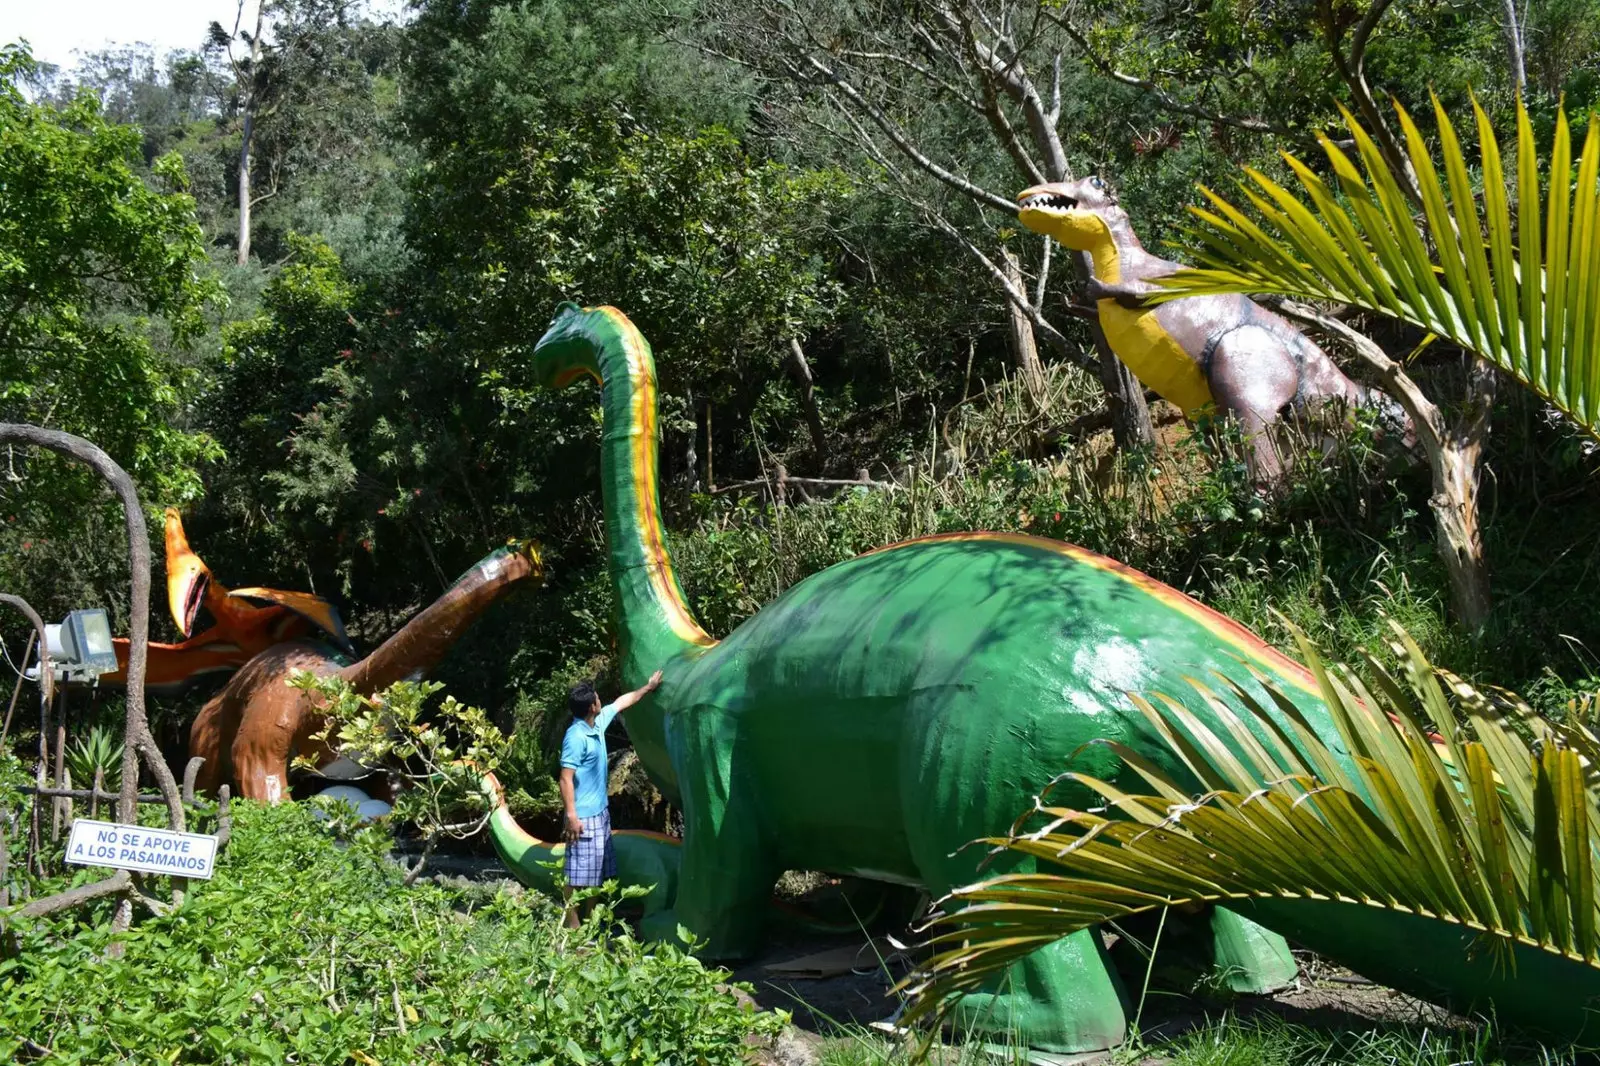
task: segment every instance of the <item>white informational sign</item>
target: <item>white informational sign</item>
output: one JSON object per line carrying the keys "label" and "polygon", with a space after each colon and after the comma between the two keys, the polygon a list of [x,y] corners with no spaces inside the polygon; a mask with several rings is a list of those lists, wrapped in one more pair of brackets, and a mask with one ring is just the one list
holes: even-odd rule
{"label": "white informational sign", "polygon": [[217,841],[217,836],[150,828],[78,818],[73,822],[66,854],[66,862],[82,865],[116,868],[197,879],[212,878]]}

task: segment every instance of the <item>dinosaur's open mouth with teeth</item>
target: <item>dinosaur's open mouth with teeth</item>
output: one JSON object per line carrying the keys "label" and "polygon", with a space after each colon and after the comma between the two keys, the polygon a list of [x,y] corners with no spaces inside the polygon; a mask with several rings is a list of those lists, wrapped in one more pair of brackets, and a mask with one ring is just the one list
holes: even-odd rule
{"label": "dinosaur's open mouth with teeth", "polygon": [[1060,210],[1068,210],[1075,209],[1078,205],[1078,199],[1063,194],[1042,192],[1026,196],[1020,202],[1020,209],[1037,209],[1046,208]]}

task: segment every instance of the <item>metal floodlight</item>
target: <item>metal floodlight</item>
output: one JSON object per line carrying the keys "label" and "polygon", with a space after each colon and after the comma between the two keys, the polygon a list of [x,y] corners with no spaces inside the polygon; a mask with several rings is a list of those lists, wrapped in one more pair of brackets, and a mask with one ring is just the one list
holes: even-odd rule
{"label": "metal floodlight", "polygon": [[115,654],[108,615],[102,608],[71,611],[59,626],[46,626],[46,638],[53,671],[58,678],[92,679],[117,670],[119,665]]}

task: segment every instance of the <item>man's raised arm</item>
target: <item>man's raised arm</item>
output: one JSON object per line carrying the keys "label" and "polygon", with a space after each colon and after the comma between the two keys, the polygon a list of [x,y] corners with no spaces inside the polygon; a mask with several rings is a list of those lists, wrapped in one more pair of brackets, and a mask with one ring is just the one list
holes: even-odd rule
{"label": "man's raised arm", "polygon": [[659,686],[663,673],[658,669],[643,686],[621,696],[610,705],[620,714],[636,704],[647,694]]}

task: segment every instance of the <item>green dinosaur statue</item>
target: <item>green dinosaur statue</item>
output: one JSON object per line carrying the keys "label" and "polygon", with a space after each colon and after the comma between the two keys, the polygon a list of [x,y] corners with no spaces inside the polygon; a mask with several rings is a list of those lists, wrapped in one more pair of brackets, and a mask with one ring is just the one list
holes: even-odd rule
{"label": "green dinosaur statue", "polygon": [[[1123,772],[1120,758],[1091,740],[1118,740],[1182,781],[1189,778],[1124,698],[1128,691],[1183,693],[1201,719],[1221,726],[1184,677],[1218,674],[1267,702],[1258,676],[1274,681],[1337,751],[1343,752],[1309,674],[1242,627],[1143,574],[1069,544],[1013,534],[965,533],[926,538],[869,552],[800,582],[718,643],[692,619],[676,581],[658,517],[655,368],[649,345],[622,312],[564,304],[534,352],[533,372],[554,388],[588,375],[601,383],[603,496],[622,679],[633,686],[661,668],[663,685],[626,716],[627,731],[649,775],[684,814],[685,834],[671,926],[682,923],[719,958],[745,957],[760,946],[772,883],[785,869],[812,869],[921,886],[938,896],[977,879],[982,853],[967,842],[1003,831],[1066,766],[1107,779]],[[1066,1053],[1111,1047],[1125,1035],[1125,995],[1093,930],[1075,934],[1016,963],[996,990],[964,999],[958,1023],[978,1032],[1017,1035],[1032,1047]],[[1212,921],[1219,955],[1242,987],[1267,990],[1292,979],[1293,965],[1282,939],[1220,908]],[[1021,869],[1027,860],[1005,855],[993,872]]]}
{"label": "green dinosaur statue", "polygon": [[1282,473],[1282,462],[1267,430],[1287,410],[1308,411],[1331,401],[1377,408],[1384,426],[1409,447],[1415,440],[1409,416],[1389,395],[1351,381],[1322,349],[1286,320],[1242,295],[1190,297],[1151,306],[1144,299],[1160,289],[1158,279],[1182,269],[1182,265],[1151,254],[1141,244],[1126,213],[1099,177],[1034,186],[1019,194],[1019,222],[1072,250],[1089,253],[1094,268],[1087,295],[1095,302],[1099,321],[1113,352],[1144,384],[1193,418],[1210,409],[1234,416],[1249,436],[1252,471],[1258,482],[1271,483]]}

